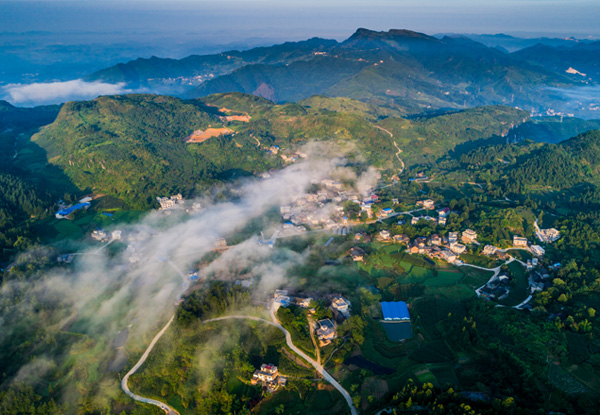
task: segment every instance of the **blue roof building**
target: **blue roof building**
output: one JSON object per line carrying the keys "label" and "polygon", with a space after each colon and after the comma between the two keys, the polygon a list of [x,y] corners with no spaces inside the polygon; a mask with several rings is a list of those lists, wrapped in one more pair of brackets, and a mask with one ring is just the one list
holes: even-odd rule
{"label": "blue roof building", "polygon": [[382,302],[381,304],[383,315],[383,319],[381,323],[388,337],[392,341],[401,341],[409,339],[413,337],[410,320],[410,317],[406,303],[401,301],[396,302]]}
{"label": "blue roof building", "polygon": [[67,216],[73,212],[77,210],[79,210],[83,208],[87,208],[91,205],[90,204],[89,202],[82,202],[84,203],[79,203],[70,207],[61,210],[56,213],[56,217],[58,218],[62,218]]}
{"label": "blue roof building", "polygon": [[410,317],[406,303],[402,301],[396,302],[381,302],[383,317],[385,321],[410,321]]}

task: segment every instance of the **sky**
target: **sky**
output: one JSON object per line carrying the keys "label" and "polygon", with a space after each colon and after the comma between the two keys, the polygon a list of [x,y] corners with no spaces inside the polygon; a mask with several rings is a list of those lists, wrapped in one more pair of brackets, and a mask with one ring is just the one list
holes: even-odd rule
{"label": "sky", "polygon": [[229,42],[247,38],[286,38],[292,40],[316,36],[340,39],[350,36],[358,26],[382,31],[391,28],[404,28],[432,34],[443,32],[468,33],[514,33],[519,32],[576,35],[580,37],[600,34],[600,0],[420,0],[372,0],[368,1],[346,0],[269,0],[162,0],[47,0],[43,1],[25,0],[0,0],[0,32],[50,31],[59,32],[137,33],[152,36],[162,33],[198,34],[200,38]]}

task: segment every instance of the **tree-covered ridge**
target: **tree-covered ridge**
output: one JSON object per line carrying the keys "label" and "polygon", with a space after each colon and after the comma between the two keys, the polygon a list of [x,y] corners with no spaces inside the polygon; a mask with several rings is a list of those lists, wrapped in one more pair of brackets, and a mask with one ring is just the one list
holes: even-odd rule
{"label": "tree-covered ridge", "polygon": [[[506,191],[518,194],[534,189],[547,188],[557,190],[568,189],[578,184],[585,183],[598,185],[598,170],[600,166],[600,131],[593,130],[574,137],[559,144],[546,144],[524,141],[517,144],[505,144],[480,147],[460,156],[459,161],[462,166],[472,170],[479,171],[479,175],[482,180],[501,180]],[[582,197],[591,190],[582,193],[577,197]]]}
{"label": "tree-covered ridge", "polygon": [[589,120],[572,117],[542,117],[532,119],[514,128],[509,134],[509,140],[520,140],[527,139],[542,142],[553,143],[557,143],[588,131],[600,128],[600,120],[596,119]]}
{"label": "tree-covered ridge", "polygon": [[[402,148],[406,164],[430,163],[466,142],[474,143],[504,134],[511,126],[526,120],[526,113],[507,107],[485,107],[420,119],[388,118],[375,125],[372,107],[353,100],[320,97],[297,104],[278,105],[264,99],[237,93],[210,96],[200,100],[182,100],[172,97],[148,95],[133,95],[98,98],[92,101],[66,103],[55,122],[34,137],[34,142],[45,149],[50,163],[60,167],[78,188],[113,195],[125,200],[132,206],[147,206],[156,195],[178,192],[190,195],[211,182],[243,174],[253,174],[275,166],[282,161],[264,152],[273,143],[289,149],[314,138],[351,142],[373,164],[383,167],[395,166],[397,150],[394,141]],[[226,125],[237,133],[233,136],[214,137],[201,144],[186,144],[183,139],[195,130]],[[250,122],[226,121],[221,118],[229,111],[250,115]]]}
{"label": "tree-covered ridge", "polygon": [[346,41],[326,48],[316,56],[282,65],[245,65],[231,73],[205,81],[187,96],[197,97],[220,92],[235,91],[255,94],[280,102],[295,101],[319,94],[338,97],[348,97],[410,113],[419,113],[428,108],[456,108],[509,103],[523,107],[551,99],[549,92],[532,86],[545,85],[569,85],[573,82],[562,74],[517,59],[508,54],[465,38],[445,37],[441,39],[406,30],[391,30],[387,32],[377,32],[365,29],[360,29]]}
{"label": "tree-covered ridge", "polygon": [[48,215],[52,202],[49,194],[35,187],[18,177],[11,174],[0,172],[0,258],[5,258],[17,251],[28,247],[36,238],[27,221],[31,218],[42,219]]}
{"label": "tree-covered ridge", "polygon": [[78,187],[117,196],[134,206],[147,206],[154,196],[176,192],[190,193],[231,170],[251,172],[261,171],[272,165],[254,145],[244,145],[245,141],[241,138],[236,141],[229,137],[214,138],[200,145],[185,144],[184,138],[196,130],[222,126],[216,109],[205,106],[199,101],[183,101],[174,97],[147,95],[130,95],[124,96],[101,97],[92,101],[68,103],[64,106],[55,122],[32,139],[46,150],[51,163],[60,166]]}
{"label": "tree-covered ridge", "polygon": [[32,108],[27,108],[15,107],[6,101],[0,100],[0,133],[7,129],[17,129],[20,131],[26,130],[32,128],[36,128],[42,125],[51,123],[56,117],[59,111],[60,107],[59,105],[40,106]]}
{"label": "tree-covered ridge", "polygon": [[349,140],[355,142],[371,162],[380,166],[394,162],[397,149],[394,145],[394,140],[402,150],[402,158],[406,164],[429,164],[453,150],[476,147],[486,144],[491,140],[498,140],[514,126],[528,120],[527,112],[504,106],[482,107],[416,118],[401,118],[397,111],[370,105],[352,99],[315,96],[299,102],[280,105],[250,95],[237,93],[213,94],[201,100],[208,105],[246,112],[252,117],[249,123],[240,126],[238,130],[265,137],[269,137],[289,143],[312,138]]}

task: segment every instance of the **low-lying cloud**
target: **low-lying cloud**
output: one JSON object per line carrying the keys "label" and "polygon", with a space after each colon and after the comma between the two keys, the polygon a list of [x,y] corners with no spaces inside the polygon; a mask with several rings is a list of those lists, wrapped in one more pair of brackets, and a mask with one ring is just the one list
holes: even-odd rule
{"label": "low-lying cloud", "polygon": [[14,105],[27,106],[57,104],[75,100],[87,100],[96,98],[102,95],[115,95],[136,92],[141,92],[125,88],[125,83],[112,84],[100,82],[87,82],[80,79],[68,81],[45,83],[19,84],[9,84],[3,87],[0,96]]}

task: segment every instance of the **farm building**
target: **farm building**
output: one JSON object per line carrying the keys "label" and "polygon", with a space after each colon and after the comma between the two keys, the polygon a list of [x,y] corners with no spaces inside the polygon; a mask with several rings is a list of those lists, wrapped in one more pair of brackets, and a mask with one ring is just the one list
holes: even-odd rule
{"label": "farm building", "polygon": [[401,341],[409,339],[413,337],[411,328],[410,317],[406,303],[401,301],[396,302],[382,302],[381,304],[383,317],[380,321],[388,337],[392,341]]}
{"label": "farm building", "polygon": [[55,215],[57,219],[60,219],[65,218],[69,215],[75,211],[85,208],[85,209],[89,208],[90,204],[89,202],[82,202],[84,203],[79,203],[70,207],[59,210]]}

